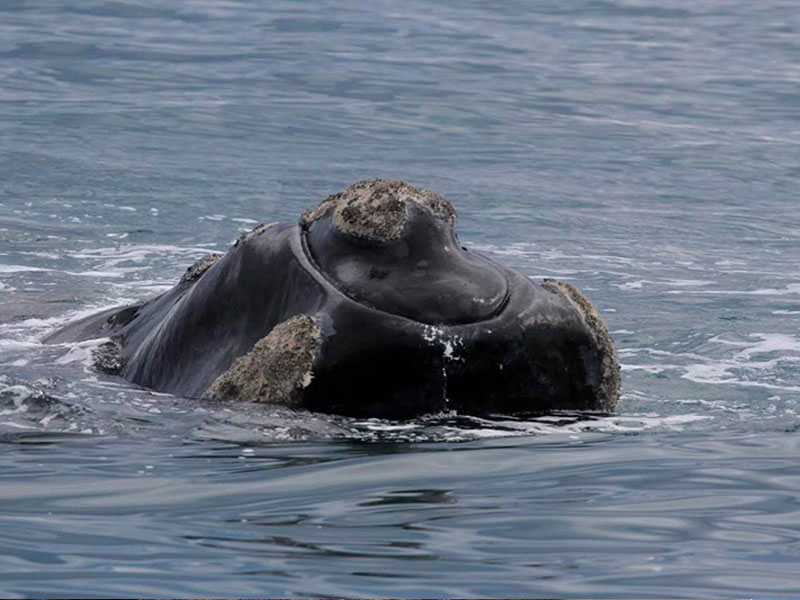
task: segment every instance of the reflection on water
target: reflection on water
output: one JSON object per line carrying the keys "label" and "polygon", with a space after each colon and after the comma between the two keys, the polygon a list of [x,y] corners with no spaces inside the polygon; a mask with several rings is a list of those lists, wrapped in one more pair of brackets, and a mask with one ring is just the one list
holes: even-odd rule
{"label": "reflection on water", "polygon": [[[566,435],[529,438],[499,438],[466,443],[392,444],[389,453],[379,445],[345,441],[250,445],[149,442],[73,444],[65,440],[25,447],[6,466],[0,499],[5,524],[1,540],[6,563],[16,567],[3,578],[5,590],[29,589],[33,595],[55,595],[67,589],[137,589],[145,596],[167,588],[182,594],[200,594],[225,578],[230,592],[239,595],[323,594],[358,595],[366,589],[382,589],[382,595],[421,595],[423,590],[437,590],[437,595],[611,595],[625,589],[645,597],[751,593],[789,595],[799,585],[790,566],[798,560],[800,472],[797,467],[798,442],[780,434],[720,436],[676,434],[658,436],[591,434],[572,441]],[[25,573],[45,573],[33,583]]]}

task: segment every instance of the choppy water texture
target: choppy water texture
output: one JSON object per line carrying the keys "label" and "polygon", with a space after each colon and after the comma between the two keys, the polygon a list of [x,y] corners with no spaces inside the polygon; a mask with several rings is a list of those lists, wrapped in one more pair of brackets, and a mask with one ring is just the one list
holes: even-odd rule
{"label": "choppy water texture", "polygon": [[[797,597],[800,593],[800,216],[797,195],[800,184],[800,12],[792,1],[401,2],[27,1],[4,0],[0,13],[0,596],[340,596]],[[347,420],[246,405],[216,405],[152,393],[91,371],[91,344],[42,346],[40,337],[79,314],[144,298],[168,288],[197,256],[225,249],[238,233],[264,220],[288,220],[359,177],[399,177],[443,192],[459,208],[461,240],[497,255],[532,277],[556,276],[577,284],[596,302],[614,335],[623,363],[623,398],[616,416],[481,420],[445,414],[409,423]]]}

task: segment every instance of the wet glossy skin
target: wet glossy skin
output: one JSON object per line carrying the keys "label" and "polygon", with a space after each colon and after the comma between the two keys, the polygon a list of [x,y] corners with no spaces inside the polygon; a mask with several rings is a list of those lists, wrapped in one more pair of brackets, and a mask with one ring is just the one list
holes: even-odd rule
{"label": "wet glossy skin", "polygon": [[68,326],[48,339],[53,342],[102,337],[112,337],[121,375],[139,385],[183,396],[200,397],[210,384],[277,324],[297,315],[310,315],[318,325],[323,338],[309,383],[302,391],[299,405],[317,411],[369,417],[402,418],[449,409],[469,414],[539,412],[555,409],[608,409],[608,398],[599,397],[604,354],[580,312],[564,297],[459,244],[451,225],[419,206],[411,205],[400,237],[377,242],[338,231],[329,215],[298,225],[276,225],[240,242],[195,281],[182,282],[165,294],[140,305],[106,312]]}
{"label": "wet glossy skin", "polygon": [[306,245],[313,261],[338,289],[355,300],[383,311],[425,323],[441,325],[463,324],[487,319],[498,313],[507,301],[508,281],[501,268],[478,253],[468,251],[459,244],[452,227],[432,218],[423,208],[411,205],[402,237],[388,241],[374,241],[355,237],[338,231],[329,218],[312,222],[305,232]]}

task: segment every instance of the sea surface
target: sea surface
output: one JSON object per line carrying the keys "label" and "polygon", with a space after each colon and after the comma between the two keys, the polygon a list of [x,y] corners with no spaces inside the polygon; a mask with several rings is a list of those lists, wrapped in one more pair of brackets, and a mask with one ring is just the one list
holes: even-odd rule
{"label": "sea surface", "polygon": [[[796,1],[574,0],[440,1],[0,0],[0,597],[637,597],[800,597],[800,12]],[[150,392],[91,368],[92,343],[43,345],[41,338],[79,315],[151,297],[170,288],[197,257],[228,248],[237,235],[264,221],[289,221],[356,179],[399,178],[439,191],[456,204],[461,242],[500,258],[532,278],[557,277],[576,284],[594,301],[612,332],[623,366],[622,398],[615,415],[563,413],[535,419],[474,419],[449,412],[406,423],[338,418],[259,405],[210,403]]]}

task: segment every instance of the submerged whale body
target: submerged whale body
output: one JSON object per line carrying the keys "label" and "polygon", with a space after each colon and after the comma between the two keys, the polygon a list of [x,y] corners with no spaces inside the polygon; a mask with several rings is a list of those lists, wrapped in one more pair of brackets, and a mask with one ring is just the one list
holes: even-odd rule
{"label": "submerged whale body", "polygon": [[608,331],[590,302],[573,286],[550,279],[538,284],[477,252],[461,246],[454,232],[456,214],[451,204],[438,194],[397,181],[371,180],[356,183],[302,215],[298,224],[264,224],[241,236],[226,254],[205,257],[189,268],[175,288],[147,302],[106,311],[68,325],[45,340],[54,343],[109,337],[94,355],[98,368],[154,390],[190,397],[266,402],[359,417],[405,418],[452,409],[464,414],[547,412],[556,409],[612,411],[619,396],[619,367]]}

